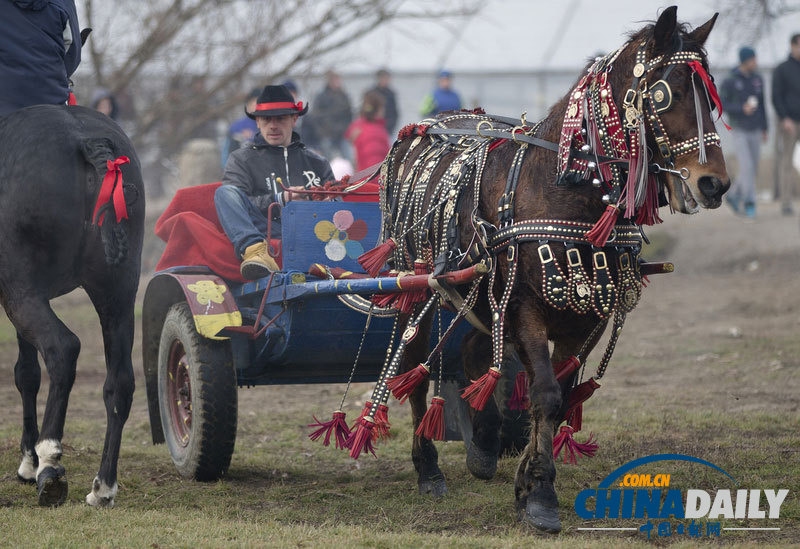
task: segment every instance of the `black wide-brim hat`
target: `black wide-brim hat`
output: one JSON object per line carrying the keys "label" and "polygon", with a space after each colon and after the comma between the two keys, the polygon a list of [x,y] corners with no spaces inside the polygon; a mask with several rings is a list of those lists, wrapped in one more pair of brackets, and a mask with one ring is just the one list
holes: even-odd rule
{"label": "black wide-brim hat", "polygon": [[258,97],[255,110],[249,113],[245,108],[246,115],[252,119],[259,117],[279,116],[289,114],[296,114],[301,116],[307,113],[308,109],[308,104],[304,105],[302,101],[295,103],[294,99],[287,87],[281,85],[277,86],[271,85],[267,85]]}

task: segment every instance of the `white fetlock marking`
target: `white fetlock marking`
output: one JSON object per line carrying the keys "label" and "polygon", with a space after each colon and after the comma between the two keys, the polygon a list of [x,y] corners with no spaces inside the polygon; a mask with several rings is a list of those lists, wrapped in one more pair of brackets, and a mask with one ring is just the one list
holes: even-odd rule
{"label": "white fetlock marking", "polygon": [[112,508],[114,505],[114,500],[118,490],[118,486],[117,483],[110,487],[103,482],[100,481],[98,477],[94,478],[92,491],[86,497],[86,503],[94,507],[103,507]]}
{"label": "white fetlock marking", "polygon": [[39,465],[36,473],[37,477],[46,467],[52,467],[57,468],[62,454],[62,447],[60,441],[53,439],[49,439],[38,442],[34,448],[39,459]]}
{"label": "white fetlock marking", "polygon": [[18,470],[18,476],[26,480],[36,480],[36,468],[32,452],[26,450],[23,454],[22,460]]}

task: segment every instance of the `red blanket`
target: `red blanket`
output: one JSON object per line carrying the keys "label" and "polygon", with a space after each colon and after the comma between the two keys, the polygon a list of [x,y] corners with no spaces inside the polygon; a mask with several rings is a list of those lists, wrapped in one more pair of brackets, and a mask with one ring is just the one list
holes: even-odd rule
{"label": "red blanket", "polygon": [[[180,189],[156,223],[155,234],[168,243],[155,270],[161,270],[178,266],[206,266],[224,279],[239,282],[244,282],[239,270],[240,260],[236,257],[232,244],[225,234],[219,222],[214,204],[214,192],[222,183],[213,183]],[[272,244],[280,251],[280,240],[273,239]],[[283,259],[279,256],[277,261],[280,266]]]}

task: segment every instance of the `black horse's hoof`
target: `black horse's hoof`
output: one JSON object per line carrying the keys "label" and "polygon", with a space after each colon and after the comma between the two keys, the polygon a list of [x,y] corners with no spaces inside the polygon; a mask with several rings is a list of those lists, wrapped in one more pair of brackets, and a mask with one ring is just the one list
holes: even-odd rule
{"label": "black horse's hoof", "polygon": [[497,469],[497,465],[498,457],[496,452],[486,452],[479,448],[474,442],[467,448],[466,463],[467,467],[472,474],[477,478],[485,480],[489,480],[494,477]]}
{"label": "black horse's hoof", "polygon": [[539,503],[529,501],[519,517],[522,522],[539,530],[550,533],[557,533],[561,531],[561,524],[558,515],[558,510],[554,507],[547,507]]}
{"label": "black horse's hoof", "polygon": [[436,498],[444,497],[447,493],[447,486],[444,478],[439,479],[419,481],[418,486],[420,495],[431,495]]}
{"label": "black horse's hoof", "polygon": [[37,476],[38,494],[38,503],[40,506],[47,507],[59,506],[65,502],[68,492],[68,484],[65,475],[65,469],[61,466],[56,468],[52,467],[47,467]]}

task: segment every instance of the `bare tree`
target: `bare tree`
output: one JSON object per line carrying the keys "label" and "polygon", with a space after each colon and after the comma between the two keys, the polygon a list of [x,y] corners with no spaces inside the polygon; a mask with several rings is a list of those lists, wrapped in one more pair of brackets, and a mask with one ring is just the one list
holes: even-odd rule
{"label": "bare tree", "polygon": [[132,133],[137,144],[157,144],[161,155],[173,155],[198,129],[243,104],[249,82],[276,82],[289,74],[306,74],[330,61],[340,48],[375,31],[388,22],[403,19],[449,20],[474,14],[481,3],[477,0],[448,0],[435,3],[383,0],[118,0],[113,3],[97,0],[84,0],[83,23],[95,29],[88,42],[83,64],[90,64],[93,82],[117,94],[124,92],[136,96],[136,115],[132,123]]}
{"label": "bare tree", "polygon": [[769,34],[773,30],[776,20],[783,16],[798,12],[800,12],[800,0],[717,0],[717,8],[720,13],[720,21],[722,25],[732,36],[736,36],[741,43],[756,43],[758,39]]}

